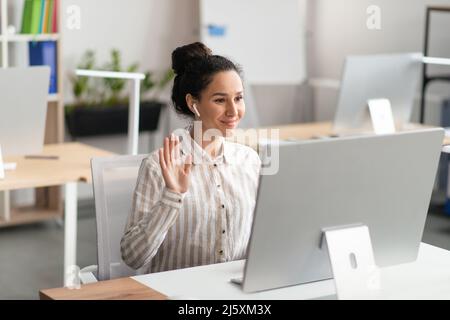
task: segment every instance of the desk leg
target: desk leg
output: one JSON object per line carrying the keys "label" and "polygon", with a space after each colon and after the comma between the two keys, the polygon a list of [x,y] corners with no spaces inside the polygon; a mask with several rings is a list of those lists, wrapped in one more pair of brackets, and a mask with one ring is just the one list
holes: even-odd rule
{"label": "desk leg", "polygon": [[75,269],[79,269],[76,265],[76,256],[77,234],[77,182],[73,182],[65,184],[65,206],[64,239],[64,283],[67,287],[69,279],[73,279],[74,271]]}
{"label": "desk leg", "polygon": [[0,191],[0,219],[2,219],[7,222],[8,221],[9,221],[11,217],[10,214],[10,191],[8,190],[4,191]]}

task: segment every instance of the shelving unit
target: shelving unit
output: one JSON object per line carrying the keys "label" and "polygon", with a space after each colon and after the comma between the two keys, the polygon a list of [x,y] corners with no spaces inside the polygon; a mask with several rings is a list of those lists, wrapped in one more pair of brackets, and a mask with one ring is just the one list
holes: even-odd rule
{"label": "shelving unit", "polygon": [[[8,34],[8,0],[0,0],[0,43],[1,67],[6,68],[11,67],[9,53],[11,46],[21,43],[26,45],[28,42],[49,41],[56,41],[57,45],[57,93],[48,95],[48,107],[47,111],[44,144],[60,143],[64,141],[64,120],[63,97],[63,87],[62,83],[63,71],[63,67],[61,62],[62,42],[61,33],[43,34]],[[61,191],[61,186],[36,188],[35,193],[36,202],[34,207],[22,208],[10,208],[10,192],[6,191],[0,192],[0,227],[40,221],[62,216],[63,211]],[[61,1],[57,0],[59,3],[57,15],[57,30],[60,32],[61,28]],[[13,8],[16,10],[21,10],[24,8]],[[16,31],[21,26],[16,26]]]}
{"label": "shelving unit", "polygon": [[[427,72],[428,70],[428,63],[423,63],[422,82],[421,94],[420,113],[420,123],[424,123],[425,109],[425,100],[426,90],[431,82],[439,81],[450,82],[450,74],[446,75],[433,76],[429,76]],[[432,6],[428,7],[427,6],[425,27],[424,42],[424,56],[427,57],[429,56],[429,40],[430,32],[431,16],[433,12],[437,12],[450,13],[450,7],[438,6]]]}

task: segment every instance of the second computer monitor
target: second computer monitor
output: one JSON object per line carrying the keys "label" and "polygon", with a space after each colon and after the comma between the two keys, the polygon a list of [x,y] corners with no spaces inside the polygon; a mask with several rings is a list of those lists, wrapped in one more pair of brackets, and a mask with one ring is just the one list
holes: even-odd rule
{"label": "second computer monitor", "polygon": [[348,56],[345,61],[338,101],[334,122],[334,133],[356,132],[364,132],[372,130],[367,102],[372,99],[386,99],[390,101],[395,125],[399,128],[410,122],[414,101],[418,86],[422,62],[422,53],[407,53],[401,54],[366,55],[362,56]]}
{"label": "second computer monitor", "polygon": [[12,68],[0,69],[0,144],[4,156],[12,155],[16,156],[18,155],[33,154],[42,152],[44,141],[45,124],[47,112],[48,91],[50,78],[50,68],[47,66],[34,66],[23,68]]}

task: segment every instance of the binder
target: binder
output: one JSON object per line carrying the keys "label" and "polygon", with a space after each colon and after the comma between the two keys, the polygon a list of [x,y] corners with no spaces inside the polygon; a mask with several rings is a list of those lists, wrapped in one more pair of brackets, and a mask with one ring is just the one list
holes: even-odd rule
{"label": "binder", "polygon": [[45,41],[41,42],[29,42],[29,55],[30,65],[48,65],[51,70],[50,75],[49,94],[57,93],[57,85],[58,81],[57,76],[57,43],[54,41]]}
{"label": "binder", "polygon": [[26,34],[30,33],[31,31],[31,21],[32,11],[33,1],[31,0],[25,0],[23,11],[22,20],[21,33]]}
{"label": "binder", "polygon": [[46,0],[40,0],[40,5],[41,5],[39,13],[39,29],[38,33],[42,34],[43,32],[44,20],[45,12],[45,8]]}
{"label": "binder", "polygon": [[58,19],[57,12],[58,12],[59,0],[53,0],[53,6],[52,23],[52,33],[57,33],[58,31],[58,22],[57,24]]}
{"label": "binder", "polygon": [[44,9],[42,15],[43,19],[42,24],[42,29],[41,33],[48,33],[48,24],[49,6],[49,0],[44,0]]}
{"label": "binder", "polygon": [[54,12],[53,11],[54,4],[54,0],[47,0],[49,4],[48,5],[48,9],[47,26],[47,33],[52,33],[53,29],[53,16]]}
{"label": "binder", "polygon": [[31,20],[30,24],[31,24],[30,28],[30,33],[35,34],[39,33],[40,26],[41,12],[42,0],[33,0],[32,3],[32,7]]}

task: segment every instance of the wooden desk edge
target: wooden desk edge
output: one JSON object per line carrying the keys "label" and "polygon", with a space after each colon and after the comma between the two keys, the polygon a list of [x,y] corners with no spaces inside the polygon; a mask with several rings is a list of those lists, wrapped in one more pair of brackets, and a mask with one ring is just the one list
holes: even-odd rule
{"label": "wooden desk edge", "polygon": [[39,293],[40,300],[167,300],[167,296],[151,288],[146,286],[131,278],[121,278],[82,285],[80,289],[57,288],[40,290]]}

